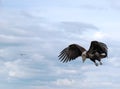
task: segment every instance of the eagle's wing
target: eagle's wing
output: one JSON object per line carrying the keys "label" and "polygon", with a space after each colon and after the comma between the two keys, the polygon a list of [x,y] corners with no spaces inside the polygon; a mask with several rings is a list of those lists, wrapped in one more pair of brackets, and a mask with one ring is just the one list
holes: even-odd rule
{"label": "eagle's wing", "polygon": [[79,45],[75,44],[72,44],[70,45],[61,51],[59,57],[58,55],[59,59],[60,60],[64,63],[65,62],[67,62],[73,60],[82,55],[83,52],[87,50],[86,49]]}
{"label": "eagle's wing", "polygon": [[89,53],[94,54],[94,52],[98,52],[100,54],[104,57],[107,57],[108,51],[107,45],[104,43],[96,41],[92,41],[90,47],[88,51]]}
{"label": "eagle's wing", "polygon": [[104,53],[105,53],[105,57],[108,56],[108,48],[106,44],[101,42],[99,42],[99,46],[101,47],[101,52]]}

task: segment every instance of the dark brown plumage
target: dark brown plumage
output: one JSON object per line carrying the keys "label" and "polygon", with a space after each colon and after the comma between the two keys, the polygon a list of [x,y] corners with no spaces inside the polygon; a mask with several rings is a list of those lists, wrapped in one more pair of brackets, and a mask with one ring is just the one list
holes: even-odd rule
{"label": "dark brown plumage", "polygon": [[76,58],[81,56],[83,60],[83,63],[86,59],[87,58],[88,58],[95,63],[96,66],[98,66],[98,64],[96,62],[97,59],[100,63],[101,64],[102,64],[101,59],[107,57],[107,53],[109,53],[107,51],[108,49],[106,44],[101,42],[96,41],[92,41],[90,47],[88,51],[83,47],[77,44],[72,44],[67,47],[61,51],[59,56],[58,56],[60,61],[64,63],[64,62],[68,62],[76,59]]}

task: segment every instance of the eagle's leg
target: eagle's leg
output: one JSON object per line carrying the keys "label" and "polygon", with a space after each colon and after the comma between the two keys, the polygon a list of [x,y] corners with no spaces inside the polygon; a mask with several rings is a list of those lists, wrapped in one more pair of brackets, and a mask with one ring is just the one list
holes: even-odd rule
{"label": "eagle's leg", "polygon": [[100,62],[99,60],[100,64],[101,66],[102,64],[101,60]]}
{"label": "eagle's leg", "polygon": [[101,59],[97,59],[99,62],[101,66],[102,64]]}
{"label": "eagle's leg", "polygon": [[98,63],[95,62],[95,65],[98,66]]}
{"label": "eagle's leg", "polygon": [[97,67],[98,65],[98,63],[95,63],[97,62],[93,59],[89,59],[94,62]]}

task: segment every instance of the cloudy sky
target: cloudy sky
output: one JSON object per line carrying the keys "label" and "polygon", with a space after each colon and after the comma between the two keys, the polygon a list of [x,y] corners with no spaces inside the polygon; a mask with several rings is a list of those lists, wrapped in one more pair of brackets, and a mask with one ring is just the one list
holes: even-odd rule
{"label": "cloudy sky", "polygon": [[[0,89],[120,89],[120,64],[119,60],[120,56],[119,54],[120,50],[120,29],[120,0],[0,0]],[[96,67],[89,59],[83,64],[81,58],[78,58],[74,61],[65,64],[61,63],[58,59],[59,52],[70,44],[75,43],[79,44],[88,49],[90,44],[91,40],[96,40],[104,42],[108,45],[109,53],[109,57],[102,60],[103,64],[104,65]]]}

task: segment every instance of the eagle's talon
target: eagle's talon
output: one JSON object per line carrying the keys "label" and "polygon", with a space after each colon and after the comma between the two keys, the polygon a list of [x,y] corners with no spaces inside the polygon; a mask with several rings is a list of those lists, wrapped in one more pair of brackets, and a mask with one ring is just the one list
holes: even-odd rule
{"label": "eagle's talon", "polygon": [[98,63],[95,63],[96,66],[98,66]]}

